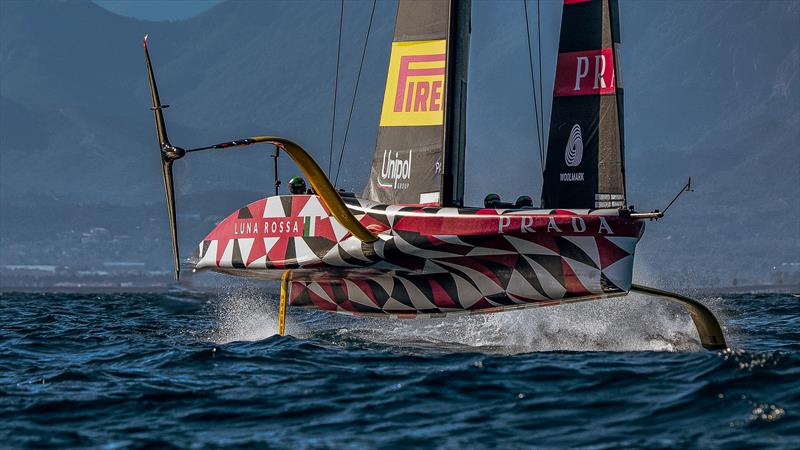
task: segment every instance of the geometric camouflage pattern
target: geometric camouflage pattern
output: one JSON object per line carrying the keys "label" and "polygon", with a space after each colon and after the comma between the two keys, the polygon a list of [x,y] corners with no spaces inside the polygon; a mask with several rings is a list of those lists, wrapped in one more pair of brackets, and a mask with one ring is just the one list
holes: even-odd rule
{"label": "geometric camouflage pattern", "polygon": [[625,294],[631,287],[634,251],[645,225],[619,209],[577,210],[453,208],[379,204],[358,198],[344,198],[354,216],[381,239],[367,244],[354,237],[331,216],[320,197],[314,195],[272,196],[247,205],[221,222],[200,245],[196,268],[258,278],[279,279],[284,270],[292,270],[288,304],[350,314],[405,317],[438,316],[455,313],[493,312],[531,306],[541,306]]}

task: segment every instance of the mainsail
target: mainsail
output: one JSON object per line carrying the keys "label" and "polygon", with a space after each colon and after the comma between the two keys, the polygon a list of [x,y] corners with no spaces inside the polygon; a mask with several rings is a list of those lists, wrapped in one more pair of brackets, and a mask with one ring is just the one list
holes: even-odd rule
{"label": "mainsail", "polygon": [[464,140],[467,64],[470,2],[455,0],[400,0],[397,15],[376,146],[369,180],[363,194],[365,198],[382,203],[401,204],[458,205],[463,204]]}
{"label": "mainsail", "polygon": [[542,205],[548,208],[613,208],[626,206],[624,168],[623,93],[619,59],[620,36],[617,0],[564,0],[548,147],[543,186]]}

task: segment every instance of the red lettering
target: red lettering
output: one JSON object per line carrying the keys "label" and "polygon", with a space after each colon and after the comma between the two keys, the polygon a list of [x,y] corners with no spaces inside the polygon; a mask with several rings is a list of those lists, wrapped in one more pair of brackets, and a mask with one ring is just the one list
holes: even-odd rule
{"label": "red lettering", "polygon": [[[402,112],[400,111],[410,112],[412,107],[411,103],[414,95],[413,82],[408,81],[408,77],[445,75],[445,67],[423,68],[412,68],[411,63],[440,62],[444,63],[446,54],[427,55],[401,56],[398,77],[397,86],[395,95],[394,112]],[[405,109],[403,106],[405,97]]]}
{"label": "red lettering", "polygon": [[417,85],[414,104],[414,112],[427,111],[427,102],[429,91],[429,83],[425,81],[419,81]]}
{"label": "red lettering", "polygon": [[410,112],[412,104],[414,88],[414,82],[409,82],[408,85],[408,92],[406,101],[405,106],[405,112]]}
{"label": "red lettering", "polygon": [[440,101],[441,97],[442,81],[434,81],[431,86],[431,90],[430,111],[438,111],[441,109],[441,105]]}

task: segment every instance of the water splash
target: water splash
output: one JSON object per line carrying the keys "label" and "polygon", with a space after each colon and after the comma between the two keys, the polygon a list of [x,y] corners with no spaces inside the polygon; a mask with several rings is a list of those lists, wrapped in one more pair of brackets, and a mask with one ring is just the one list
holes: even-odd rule
{"label": "water splash", "polygon": [[483,351],[506,354],[548,351],[694,351],[700,349],[695,328],[685,311],[668,303],[630,295],[626,297],[566,305],[485,315],[409,321],[389,321],[378,319],[350,323],[340,334],[388,345],[398,345],[425,350],[433,348],[442,351]]}
{"label": "water splash", "polygon": [[[351,321],[338,331],[339,336],[397,346],[413,351],[480,351],[507,354],[548,351],[701,351],[699,336],[688,312],[683,308],[669,301],[636,294],[622,297],[557,306],[499,313],[495,314],[408,321],[367,320]],[[668,281],[661,278],[658,271],[637,265],[636,277],[638,281],[670,289],[682,289],[675,280]]]}
{"label": "water splash", "polygon": [[[551,351],[702,351],[695,327],[688,313],[681,307],[668,301],[634,294],[623,297],[549,307],[482,315],[449,317],[444,319],[394,320],[388,319],[355,319],[327,313],[293,314],[291,308],[287,320],[287,332],[297,337],[350,342],[371,342],[395,347],[414,352],[444,351],[448,352],[471,351],[506,354]],[[218,325],[210,340],[217,343],[260,340],[277,334],[277,292],[239,282],[225,288],[214,309]],[[653,272],[637,271],[638,279],[654,280]]]}
{"label": "water splash", "polygon": [[[665,301],[632,294],[624,297],[557,306],[474,316],[455,316],[442,319],[405,320],[354,318],[323,312],[287,314],[287,334],[302,338],[344,340],[343,344],[366,342],[396,347],[416,353],[477,351],[490,353],[511,354],[550,351],[701,351],[695,327],[684,309]],[[226,290],[212,307],[217,324],[209,339],[216,343],[263,340],[278,333],[278,303],[275,293],[242,284]]]}
{"label": "water splash", "polygon": [[266,339],[278,333],[278,303],[274,293],[269,292],[256,286],[241,282],[224,288],[218,299],[212,303],[212,309],[217,325],[214,330],[210,333],[209,340],[221,344],[238,341],[254,341]]}

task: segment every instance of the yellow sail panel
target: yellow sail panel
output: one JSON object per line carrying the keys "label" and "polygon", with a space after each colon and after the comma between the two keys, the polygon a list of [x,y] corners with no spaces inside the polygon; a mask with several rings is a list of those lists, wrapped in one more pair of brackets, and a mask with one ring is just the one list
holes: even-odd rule
{"label": "yellow sail panel", "polygon": [[380,126],[422,126],[443,124],[445,76],[446,72],[446,40],[393,42],[381,115]]}

